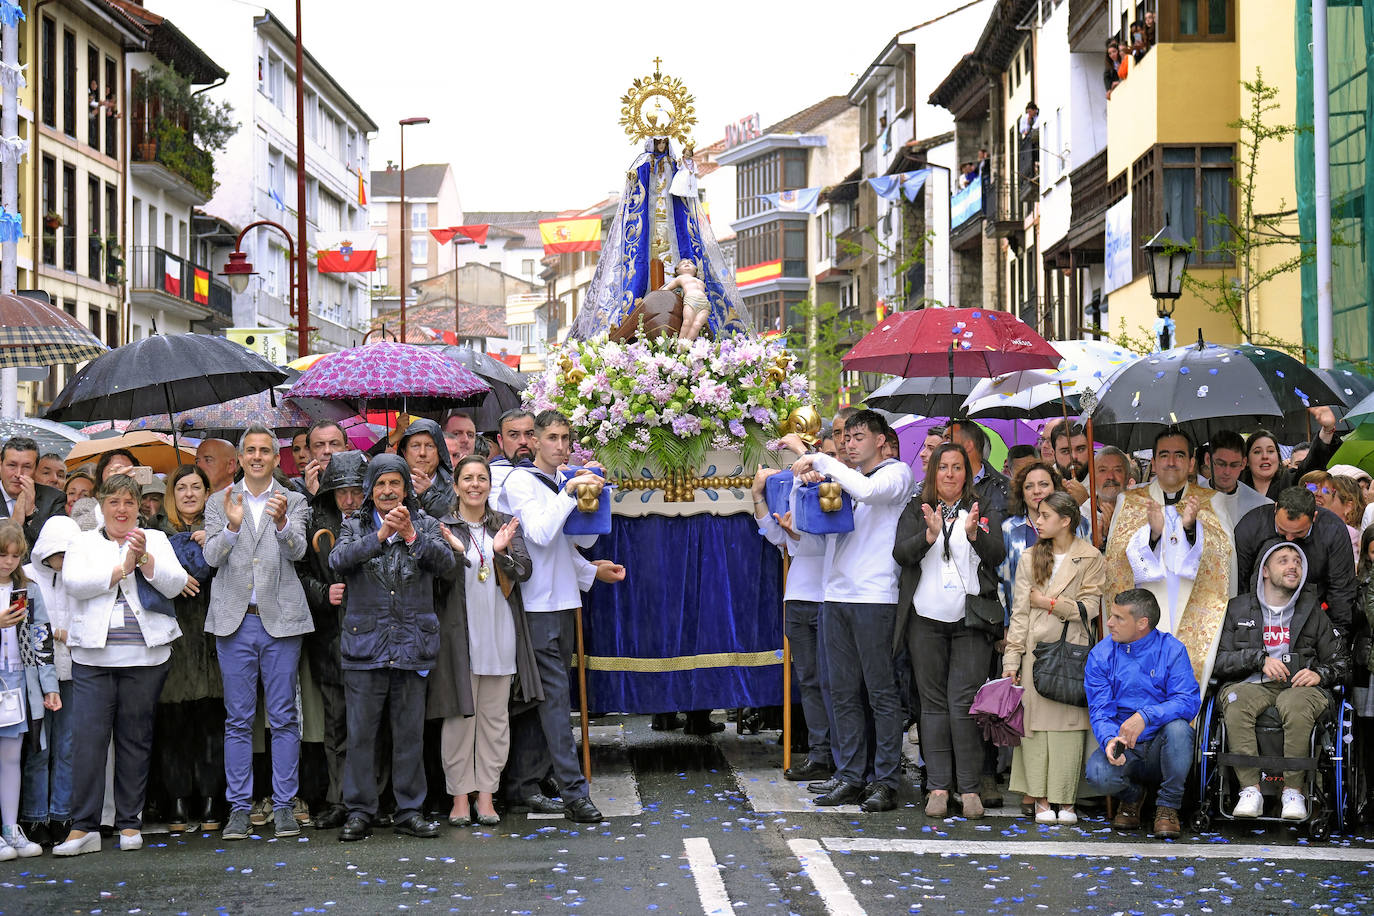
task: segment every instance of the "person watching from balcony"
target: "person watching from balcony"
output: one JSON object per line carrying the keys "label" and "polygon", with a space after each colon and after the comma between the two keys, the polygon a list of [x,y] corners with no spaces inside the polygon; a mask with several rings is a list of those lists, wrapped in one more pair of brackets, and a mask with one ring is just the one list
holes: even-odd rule
{"label": "person watching from balcony", "polygon": [[1038,128],[1039,109],[1034,101],[1029,101],[1026,106],[1025,111],[1019,120],[1018,126],[1020,136],[1024,138],[1028,137],[1030,133]]}
{"label": "person watching from balcony", "polygon": [[1122,62],[1119,42],[1115,39],[1111,39],[1107,44],[1106,53],[1106,65],[1103,77],[1107,98],[1110,99],[1113,91],[1120,83],[1122,78],[1119,72]]}
{"label": "person watching from balcony", "polygon": [[1148,51],[1149,47],[1144,22],[1138,20],[1132,23],[1129,30],[1131,53],[1134,62],[1139,62]]}

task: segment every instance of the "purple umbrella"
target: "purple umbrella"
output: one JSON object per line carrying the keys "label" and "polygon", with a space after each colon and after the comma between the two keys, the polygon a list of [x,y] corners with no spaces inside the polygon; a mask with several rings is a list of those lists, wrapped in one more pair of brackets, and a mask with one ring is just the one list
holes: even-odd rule
{"label": "purple umbrella", "polygon": [[[919,452],[930,429],[934,427],[948,427],[949,419],[940,417],[924,417],[897,424],[894,428],[898,435],[902,460],[911,465],[918,479],[924,477],[925,467],[917,467]],[[1036,445],[1039,429],[1054,418],[1036,420],[1010,419],[977,419],[976,423],[1001,438],[1008,448],[1017,444]]]}
{"label": "purple umbrella", "polygon": [[259,423],[269,428],[279,437],[293,436],[308,429],[316,420],[328,419],[340,423],[356,416],[356,410],[331,401],[303,401],[278,394],[273,397],[266,391],[217,404],[178,412],[175,419],[175,431],[166,413],[152,415],[134,420],[127,427],[128,431],[141,430],[172,432],[204,438],[222,438],[237,442],[243,430],[253,423]]}
{"label": "purple umbrella", "polygon": [[302,374],[289,391],[289,397],[356,402],[365,402],[368,408],[429,411],[477,404],[490,390],[490,385],[471,371],[444,355],[441,349],[381,341],[327,355]]}

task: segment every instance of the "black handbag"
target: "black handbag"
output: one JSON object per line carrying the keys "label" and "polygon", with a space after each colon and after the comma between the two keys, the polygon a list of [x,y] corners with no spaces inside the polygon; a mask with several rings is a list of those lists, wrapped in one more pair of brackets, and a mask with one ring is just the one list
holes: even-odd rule
{"label": "black handbag", "polygon": [[1005,612],[1000,601],[980,595],[966,594],[964,623],[966,627],[993,635],[999,634],[1005,623]]}
{"label": "black handbag", "polygon": [[1088,704],[1084,679],[1086,662],[1092,647],[1093,631],[1082,602],[1076,602],[1081,621],[1090,641],[1089,645],[1081,645],[1069,642],[1066,635],[1071,621],[1065,621],[1059,641],[1038,644],[1033,651],[1035,659],[1032,670],[1032,679],[1035,690],[1043,697],[1068,705],[1086,708]]}

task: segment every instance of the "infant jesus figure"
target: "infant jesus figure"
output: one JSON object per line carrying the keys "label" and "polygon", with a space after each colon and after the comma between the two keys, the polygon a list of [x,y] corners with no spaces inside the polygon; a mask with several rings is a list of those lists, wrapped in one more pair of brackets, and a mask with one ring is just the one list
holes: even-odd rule
{"label": "infant jesus figure", "polygon": [[696,265],[693,261],[684,258],[677,263],[675,270],[675,276],[662,287],[665,290],[680,290],[683,300],[683,315],[678,337],[683,340],[693,341],[706,326],[710,311],[710,305],[707,296],[704,282],[698,278]]}

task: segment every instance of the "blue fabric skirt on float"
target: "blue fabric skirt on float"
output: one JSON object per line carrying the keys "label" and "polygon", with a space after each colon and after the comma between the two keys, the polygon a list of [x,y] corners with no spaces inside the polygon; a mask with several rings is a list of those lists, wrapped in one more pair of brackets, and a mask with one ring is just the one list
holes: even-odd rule
{"label": "blue fabric skirt on float", "polygon": [[610,559],[627,567],[626,581],[613,585],[598,583],[584,596],[584,619],[589,705],[601,711],[635,713],[777,705],[782,702],[782,570],[779,551],[760,536],[752,514],[616,517],[611,533],[600,538],[587,556]]}

